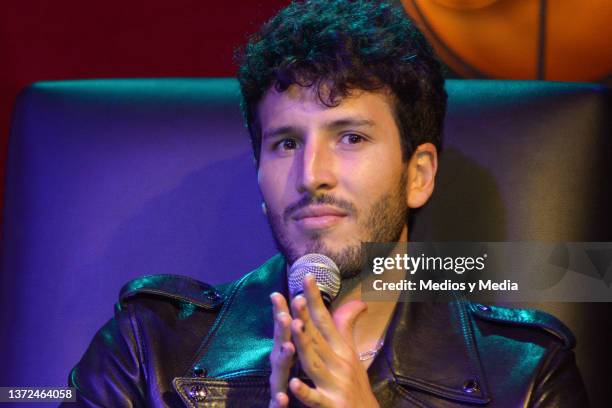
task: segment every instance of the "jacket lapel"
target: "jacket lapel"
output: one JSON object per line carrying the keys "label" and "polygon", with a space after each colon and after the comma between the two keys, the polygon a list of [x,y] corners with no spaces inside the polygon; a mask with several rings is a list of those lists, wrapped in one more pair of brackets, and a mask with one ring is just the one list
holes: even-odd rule
{"label": "jacket lapel", "polygon": [[178,377],[173,380],[173,387],[186,405],[191,408],[220,407],[239,407],[247,405],[254,408],[267,408],[270,399],[268,380],[271,371],[269,357],[273,344],[273,328],[272,309],[269,295],[275,291],[286,294],[285,260],[279,253],[259,268],[246,275],[227,289],[227,297],[214,325],[198,350],[195,360],[185,377]]}
{"label": "jacket lapel", "polygon": [[490,400],[490,396],[475,344],[474,336],[465,302],[459,299],[453,302],[430,302],[398,303],[387,333],[382,353],[396,382],[406,387],[421,390],[448,399],[479,404],[487,404]]}
{"label": "jacket lapel", "polygon": [[246,275],[230,288],[230,293],[219,316],[215,325],[200,348],[198,360],[196,366],[207,369],[207,377],[222,378],[234,377],[241,375],[269,375],[270,370],[269,357],[273,344],[273,324],[272,309],[269,295],[275,291],[286,294],[285,261],[281,255],[276,255],[258,269]]}

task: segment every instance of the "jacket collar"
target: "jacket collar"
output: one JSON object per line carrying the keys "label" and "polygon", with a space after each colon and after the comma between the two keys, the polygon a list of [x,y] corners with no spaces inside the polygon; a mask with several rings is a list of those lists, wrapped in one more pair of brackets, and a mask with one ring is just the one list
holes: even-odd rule
{"label": "jacket collar", "polygon": [[[490,397],[481,363],[476,349],[472,324],[466,301],[458,298],[455,302],[438,303],[432,302],[398,303],[388,329],[383,348],[368,371],[373,382],[386,376],[383,371],[389,372],[393,380],[404,386],[417,389],[449,399],[486,405]],[[268,356],[272,348],[273,321],[269,294],[275,291],[287,294],[286,275],[286,264],[284,258],[279,254],[229,287],[226,292],[227,298],[214,326],[202,344],[192,368],[201,367],[207,369],[207,377],[228,378],[243,375],[269,375],[270,367]]]}

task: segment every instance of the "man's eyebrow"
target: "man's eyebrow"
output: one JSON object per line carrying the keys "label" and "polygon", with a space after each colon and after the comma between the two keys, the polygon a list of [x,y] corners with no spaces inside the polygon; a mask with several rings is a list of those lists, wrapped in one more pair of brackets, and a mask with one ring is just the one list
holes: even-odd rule
{"label": "man's eyebrow", "polygon": [[[341,118],[329,122],[324,125],[324,128],[328,130],[336,130],[349,127],[372,127],[376,124],[372,121],[367,119],[349,118]],[[282,126],[268,130],[263,133],[262,139],[272,138],[282,136],[299,133],[301,128],[289,125],[287,126]]]}
{"label": "man's eyebrow", "polygon": [[272,138],[285,135],[298,133],[299,132],[299,128],[294,126],[282,126],[265,131],[262,136],[262,139]]}
{"label": "man's eyebrow", "polygon": [[351,118],[340,118],[342,119],[337,119],[330,122],[325,125],[325,128],[331,130],[336,130],[340,128],[355,127],[374,127],[375,123],[372,121],[367,119]]}

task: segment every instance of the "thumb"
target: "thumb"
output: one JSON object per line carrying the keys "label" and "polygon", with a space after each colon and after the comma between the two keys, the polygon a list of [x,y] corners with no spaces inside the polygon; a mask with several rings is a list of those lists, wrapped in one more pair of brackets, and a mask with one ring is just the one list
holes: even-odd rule
{"label": "thumb", "polygon": [[367,304],[364,302],[359,300],[355,300],[346,303],[338,308],[333,314],[333,321],[341,336],[353,346],[354,346],[354,341],[353,334],[354,326],[358,316],[367,309]]}

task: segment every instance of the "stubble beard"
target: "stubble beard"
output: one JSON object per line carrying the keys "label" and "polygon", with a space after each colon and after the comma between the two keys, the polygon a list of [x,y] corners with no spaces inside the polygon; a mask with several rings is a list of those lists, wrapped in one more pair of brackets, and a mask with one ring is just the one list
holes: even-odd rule
{"label": "stubble beard", "polygon": [[[359,230],[363,231],[359,244],[348,244],[340,250],[333,250],[326,245],[323,240],[325,232],[313,233],[309,237],[303,250],[298,250],[286,234],[288,217],[284,217],[273,211],[268,211],[268,219],[277,248],[282,253],[289,264],[293,264],[300,257],[309,253],[316,253],[328,256],[335,262],[339,269],[343,280],[349,280],[355,278],[361,272],[362,252],[361,242],[396,242],[400,239],[403,229],[407,222],[408,209],[405,203],[406,197],[406,189],[407,171],[403,171],[398,184],[394,190],[385,194],[371,206],[368,213],[362,220],[358,221]],[[306,204],[319,203],[338,204],[345,203],[331,196],[318,196],[301,201],[300,209]],[[346,203],[343,208],[349,207],[353,209],[350,215],[355,217],[359,220],[362,215],[358,213],[352,204]]]}

